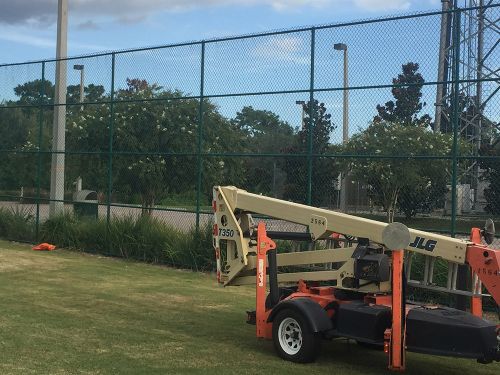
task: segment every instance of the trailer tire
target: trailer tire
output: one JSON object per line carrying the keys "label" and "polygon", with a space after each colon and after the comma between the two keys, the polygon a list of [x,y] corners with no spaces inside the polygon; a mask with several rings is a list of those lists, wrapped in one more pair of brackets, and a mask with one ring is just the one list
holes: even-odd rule
{"label": "trailer tire", "polygon": [[322,338],[320,333],[316,333],[311,330],[304,316],[297,311],[292,309],[284,309],[277,314],[273,322],[272,330],[273,336],[273,341],[276,351],[280,357],[286,360],[299,363],[305,363],[314,362],[320,351]]}

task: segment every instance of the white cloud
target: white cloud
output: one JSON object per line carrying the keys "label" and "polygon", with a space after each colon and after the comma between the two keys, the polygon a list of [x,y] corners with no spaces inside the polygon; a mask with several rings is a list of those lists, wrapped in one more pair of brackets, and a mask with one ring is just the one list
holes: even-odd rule
{"label": "white cloud", "polygon": [[95,30],[99,29],[99,27],[95,22],[91,20],[87,20],[87,21],[79,23],[77,26],[78,29],[83,30]]}
{"label": "white cloud", "polygon": [[55,48],[55,41],[47,38],[36,37],[19,33],[13,32],[7,33],[0,33],[0,39],[5,41],[14,42],[31,46],[35,47],[48,48]]}
{"label": "white cloud", "polygon": [[[22,44],[34,47],[53,49],[55,49],[56,43],[55,38],[50,38],[38,37],[10,30],[7,32],[1,29],[0,36],[0,40]],[[82,43],[72,41],[68,41],[68,45],[71,45],[71,47],[80,50],[96,51],[97,50],[107,50],[111,49],[101,45]]]}
{"label": "white cloud", "polygon": [[[116,20],[126,22],[140,22],[150,15],[160,11],[178,12],[217,6],[248,6],[265,5],[281,11],[306,6],[315,8],[328,5],[339,0],[202,0],[81,0],[69,0],[69,17],[89,18],[93,20],[97,18],[110,17]],[[15,24],[34,24],[44,26],[55,22],[57,14],[57,0],[14,0],[7,5],[3,5],[0,14],[0,23]]]}
{"label": "white cloud", "polygon": [[93,15],[97,14],[114,16],[118,20],[123,19],[136,18],[140,20],[146,16],[159,11],[181,12],[190,10],[220,6],[268,6],[278,11],[295,10],[301,7],[306,7],[319,8],[332,5],[344,0],[202,0],[140,0],[121,0],[119,6],[117,6],[118,0],[74,0],[74,11],[87,15]]}
{"label": "white cloud", "polygon": [[[348,9],[352,7],[365,11],[378,11],[407,10],[412,3],[418,0],[69,0],[69,16],[77,19],[78,23],[83,24],[89,20],[93,22],[100,19],[112,19],[119,22],[130,23],[143,21],[152,14],[164,11],[171,12],[184,12],[199,9],[204,9],[219,6],[267,6],[278,12],[293,11],[304,9],[343,8]],[[57,0],[11,0],[8,5],[3,5],[0,14],[0,23],[13,24],[23,24],[45,26],[55,23],[57,12]]]}
{"label": "white cloud", "polygon": [[357,8],[368,11],[378,12],[383,11],[404,10],[408,10],[412,3],[408,0],[354,0],[354,3]]}
{"label": "white cloud", "polygon": [[320,8],[333,5],[333,3],[337,3],[339,1],[331,0],[259,0],[252,1],[250,0],[248,1],[259,4],[269,5],[273,8],[278,11],[283,11],[291,9],[295,9],[298,7],[306,7]]}
{"label": "white cloud", "polygon": [[304,39],[298,37],[284,36],[275,36],[256,46],[251,53],[254,57],[266,59],[274,61],[280,61],[291,62],[297,64],[310,64],[310,58],[307,49],[308,43],[304,43]]}

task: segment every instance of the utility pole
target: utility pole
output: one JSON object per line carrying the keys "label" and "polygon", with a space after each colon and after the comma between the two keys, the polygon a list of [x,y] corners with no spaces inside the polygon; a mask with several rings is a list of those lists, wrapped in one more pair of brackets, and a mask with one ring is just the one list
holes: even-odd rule
{"label": "utility pole", "polygon": [[65,153],[66,101],[66,86],[67,62],[65,59],[67,56],[67,33],[68,5],[67,0],[58,0],[58,14],[57,35],[55,85],[54,112],[52,142],[51,178],[50,191],[49,217],[53,217],[64,213],[64,191],[65,184],[64,180],[65,164]]}
{"label": "utility pole", "polygon": [[442,0],[442,6],[441,25],[440,34],[440,42],[438,70],[438,74],[437,81],[439,82],[436,89],[436,102],[434,130],[436,132],[441,132],[441,123],[443,108],[443,98],[446,94],[446,83],[441,83],[447,81],[449,61],[447,61],[450,45],[450,32],[452,14],[448,12],[451,8],[451,0]]}
{"label": "utility pole", "polygon": [[[349,120],[348,111],[349,113],[348,104],[348,56],[347,45],[343,43],[334,43],[334,49],[339,51],[343,51],[343,144],[347,143],[349,139]],[[340,209],[342,212],[346,212],[347,208],[348,177],[347,172],[342,178],[340,193]]]}

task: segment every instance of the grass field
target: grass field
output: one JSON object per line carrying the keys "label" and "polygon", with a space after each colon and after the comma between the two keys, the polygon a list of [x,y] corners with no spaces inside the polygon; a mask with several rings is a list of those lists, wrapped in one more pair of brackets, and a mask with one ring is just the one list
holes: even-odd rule
{"label": "grass field", "polygon": [[[271,342],[256,340],[253,327],[245,324],[245,310],[252,309],[254,302],[253,288],[246,287],[218,288],[212,275],[184,271],[61,250],[49,253],[32,252],[28,246],[0,241],[0,374],[309,374],[387,374],[387,359],[383,353],[360,348],[355,343],[342,340],[324,343],[322,355],[315,364],[301,365],[285,362],[276,356]],[[475,361],[427,356],[409,353],[407,364],[407,374],[500,374],[500,364],[479,365]]]}

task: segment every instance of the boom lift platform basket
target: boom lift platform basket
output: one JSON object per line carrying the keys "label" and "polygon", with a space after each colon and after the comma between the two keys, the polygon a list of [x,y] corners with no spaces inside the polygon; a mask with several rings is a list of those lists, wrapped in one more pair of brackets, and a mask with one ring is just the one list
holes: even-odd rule
{"label": "boom lift platform basket", "polygon": [[[500,250],[491,249],[482,243],[482,236],[488,244],[492,242],[494,235],[493,222],[489,223],[485,229],[472,228],[470,241],[467,241],[409,228],[399,223],[388,224],[328,210],[303,205],[250,193],[232,186],[215,186],[213,194],[214,227],[213,240],[217,263],[217,281],[225,286],[256,284],[256,310],[248,312],[248,322],[256,325],[256,335],[261,338],[272,339],[277,352],[282,358],[296,362],[312,362],[318,354],[322,340],[340,337],[351,338],[361,343],[383,347],[389,358],[389,369],[405,370],[405,351],[470,358],[486,363],[500,360],[499,326],[482,318],[482,291],[484,286],[498,305],[500,301]],[[464,294],[471,298],[471,313],[445,307],[419,305],[406,302],[405,289],[407,284],[451,293]],[[274,240],[282,239],[313,242],[323,240],[330,244],[337,244],[343,238],[344,246],[332,246],[328,249],[278,253]],[[256,224],[251,214],[257,214],[306,226],[307,232],[266,231],[264,222]],[[426,256],[424,280],[418,282],[405,276],[405,269],[411,269],[411,256],[414,252]],[[470,266],[474,286],[471,292],[456,289],[457,267],[464,264]],[[436,258],[450,263],[446,288],[433,285],[433,269]]]}

